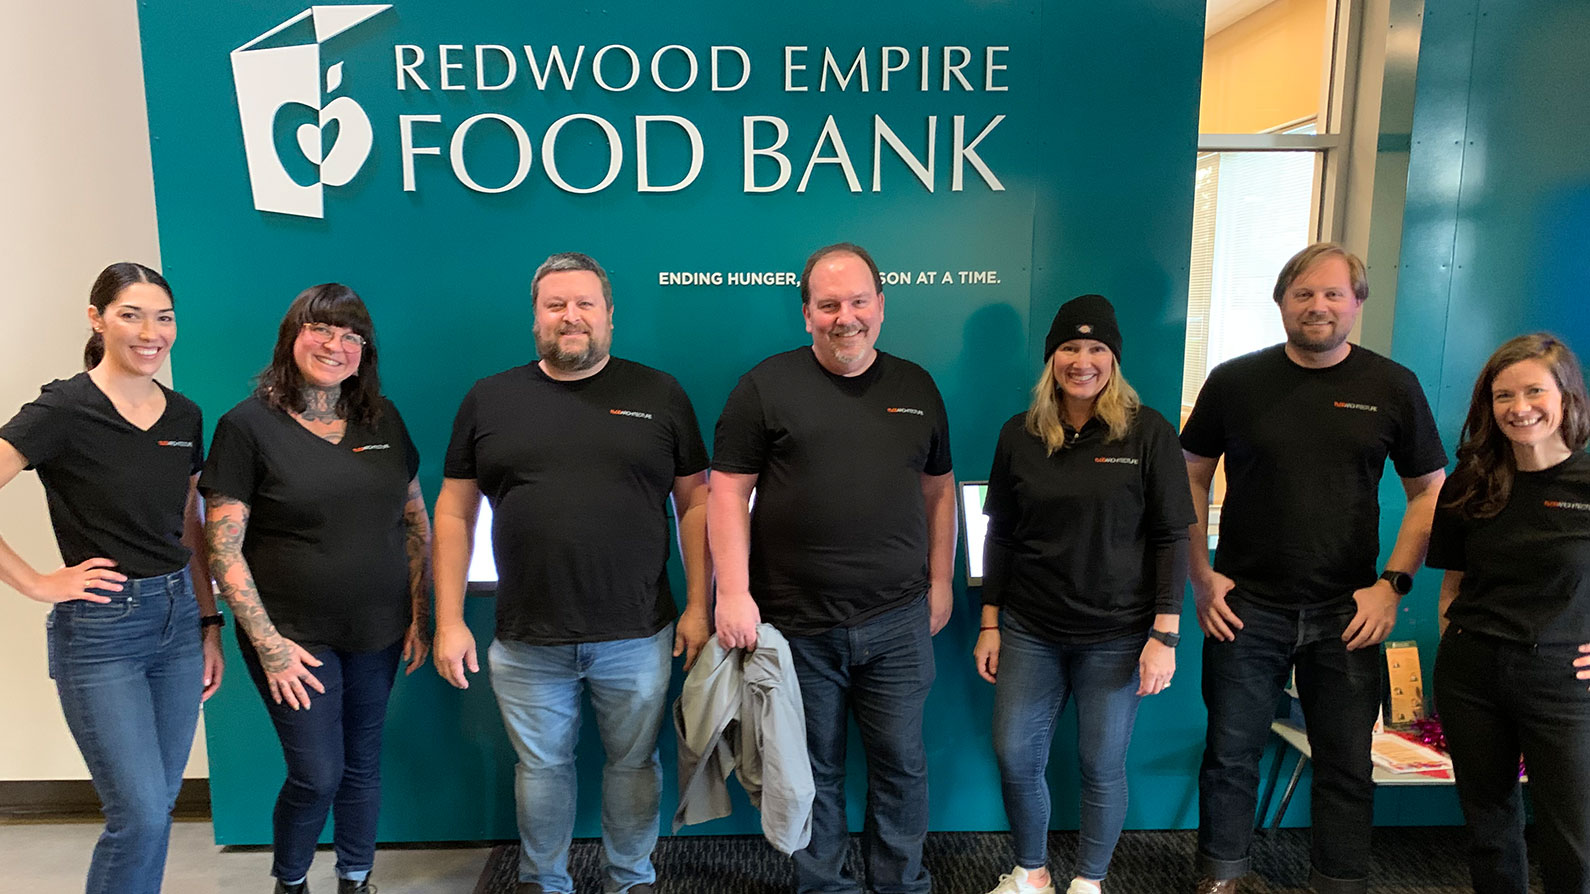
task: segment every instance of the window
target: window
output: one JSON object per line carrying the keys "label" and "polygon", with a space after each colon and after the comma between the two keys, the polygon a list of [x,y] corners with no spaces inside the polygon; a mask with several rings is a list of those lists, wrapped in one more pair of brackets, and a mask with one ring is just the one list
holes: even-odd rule
{"label": "window", "polygon": [[[1317,239],[1340,239],[1340,196],[1348,134],[1351,69],[1357,53],[1350,51],[1349,0],[1208,0],[1195,192],[1188,313],[1181,412],[1184,423],[1210,369],[1225,361],[1284,339],[1271,295],[1275,276],[1289,256]],[[1210,517],[1211,546],[1218,535],[1219,506],[1224,494],[1223,467],[1215,476]]]}

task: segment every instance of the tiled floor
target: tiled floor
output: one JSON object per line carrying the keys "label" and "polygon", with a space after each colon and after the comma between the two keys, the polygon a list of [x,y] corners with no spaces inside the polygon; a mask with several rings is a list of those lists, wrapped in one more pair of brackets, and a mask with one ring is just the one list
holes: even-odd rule
{"label": "tiled floor", "polygon": [[[0,892],[7,894],[81,894],[89,858],[101,827],[97,824],[72,822],[34,823],[0,822]],[[226,852],[213,843],[211,824],[206,821],[180,821],[175,824],[165,879],[164,894],[269,894],[273,885],[269,876],[270,856],[267,851]],[[374,881],[382,894],[430,894],[434,892],[470,894],[490,852],[486,848],[456,847],[430,849],[384,848],[378,853]],[[332,853],[321,851],[309,876],[311,889],[318,894],[332,894],[336,891]]]}

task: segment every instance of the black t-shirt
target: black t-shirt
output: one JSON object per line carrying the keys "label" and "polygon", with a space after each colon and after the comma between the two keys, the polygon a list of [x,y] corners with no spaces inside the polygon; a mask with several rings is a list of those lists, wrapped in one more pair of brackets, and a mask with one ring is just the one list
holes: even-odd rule
{"label": "black t-shirt", "polygon": [[1220,517],[1220,537],[1214,567],[1257,602],[1282,607],[1312,607],[1346,599],[1355,590],[1372,584],[1378,575],[1379,527],[1378,487],[1389,455],[1399,476],[1412,479],[1442,469],[1447,461],[1426,398],[1411,370],[1356,345],[1342,362],[1318,370],[1297,365],[1279,344],[1223,363],[1210,373],[1179,439],[1186,452],[1211,459],[1225,454],[1227,489]]}
{"label": "black t-shirt", "polygon": [[1458,594],[1445,613],[1449,620],[1464,629],[1527,644],[1577,644],[1590,641],[1590,455],[1580,451],[1545,471],[1517,472],[1508,502],[1497,515],[1487,519],[1466,519],[1443,505],[1454,495],[1444,486],[1436,513],[1426,564],[1431,567],[1464,572]]}
{"label": "black t-shirt", "polygon": [[479,380],[463,399],[455,420],[443,472],[449,478],[474,480],[493,508],[493,547],[498,573],[497,636],[538,646],[651,637],[677,616],[665,567],[670,552],[669,499],[676,479],[704,471],[709,463],[692,404],[673,376],[615,356],[595,375],[576,381],[555,381],[532,363]]}
{"label": "black t-shirt", "polygon": [[66,566],[99,557],[115,560],[118,571],[132,578],[154,577],[186,567],[192,553],[181,541],[190,478],[202,467],[204,454],[202,414],[197,404],[163,386],[166,410],[146,432],[126,421],[86,372],[45,385],[37,399],[23,406],[0,430],[0,437],[17,449],[40,477],[57,542]]}
{"label": "black t-shirt", "polygon": [[412,609],[403,515],[409,484],[418,470],[419,455],[395,407],[383,398],[380,417],[373,426],[348,421],[342,442],[334,444],[311,432],[289,414],[255,396],[242,401],[220,419],[200,484],[203,493],[234,498],[251,507],[242,551],[268,616],[282,634],[312,652],[327,648],[353,652],[380,650],[402,638],[410,622]]}
{"label": "black t-shirt", "polygon": [[1091,643],[1148,630],[1156,613],[1180,613],[1181,587],[1158,579],[1155,545],[1187,538],[1187,527],[1195,520],[1186,471],[1174,427],[1152,408],[1142,407],[1122,440],[1108,442],[1108,428],[1096,419],[1088,421],[1067,447],[1049,455],[1042,440],[1025,429],[1025,412],[1012,417],[1002,428],[996,445],[983,512],[988,516],[987,554],[982,593],[984,602],[1016,613],[1025,627],[1045,638],[1060,642]]}
{"label": "black t-shirt", "polygon": [[952,470],[946,413],[939,392],[927,372],[915,364],[880,351],[869,369],[854,378],[835,375],[823,368],[808,347],[770,356],[742,377],[730,395],[716,428],[713,469],[726,472],[759,475],[751,520],[750,587],[763,619],[789,634],[806,635],[863,621],[920,596],[928,587],[928,538],[921,475],[946,475]]}

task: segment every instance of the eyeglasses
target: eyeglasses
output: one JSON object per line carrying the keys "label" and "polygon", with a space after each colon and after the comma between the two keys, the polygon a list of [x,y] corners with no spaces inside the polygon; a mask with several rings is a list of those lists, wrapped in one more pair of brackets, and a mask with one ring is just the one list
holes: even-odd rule
{"label": "eyeglasses", "polygon": [[324,344],[330,344],[335,340],[339,341],[342,348],[349,351],[358,351],[363,349],[368,341],[362,336],[351,331],[343,332],[339,338],[334,328],[322,323],[305,323],[302,328]]}

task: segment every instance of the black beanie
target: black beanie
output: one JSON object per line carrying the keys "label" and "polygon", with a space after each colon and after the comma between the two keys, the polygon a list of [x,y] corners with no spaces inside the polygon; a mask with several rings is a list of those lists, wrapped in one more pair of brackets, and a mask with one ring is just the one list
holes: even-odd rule
{"label": "black beanie", "polygon": [[1118,364],[1121,360],[1122,350],[1122,338],[1113,307],[1107,299],[1100,295],[1088,294],[1070,300],[1059,308],[1045,341],[1043,358],[1046,362],[1063,342],[1080,338],[1093,339],[1101,342],[1111,349]]}

